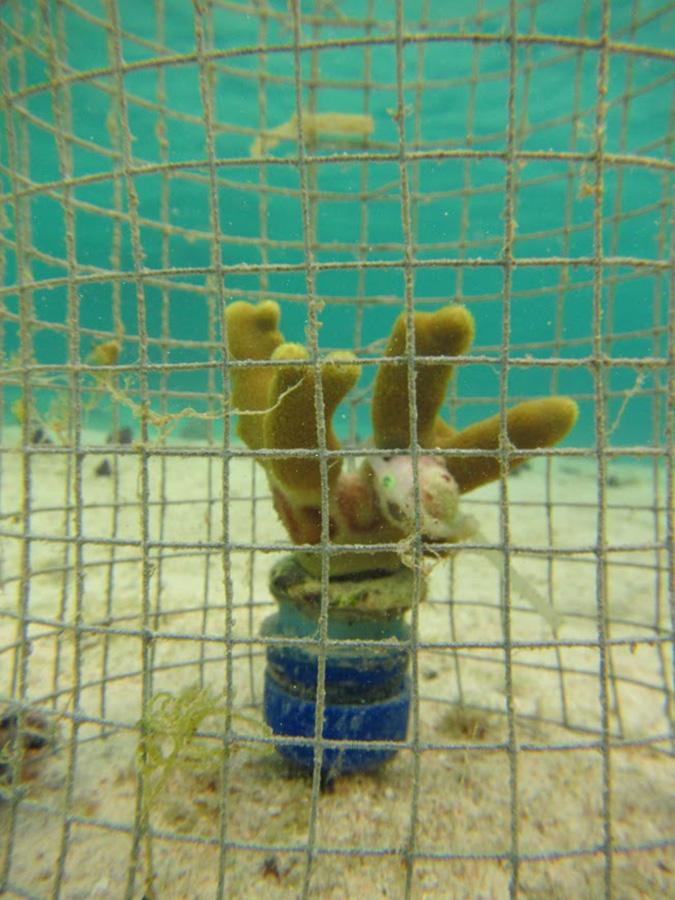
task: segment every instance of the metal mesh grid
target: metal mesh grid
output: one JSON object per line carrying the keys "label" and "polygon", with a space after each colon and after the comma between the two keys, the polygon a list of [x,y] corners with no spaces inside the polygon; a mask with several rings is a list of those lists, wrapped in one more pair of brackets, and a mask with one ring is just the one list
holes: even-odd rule
{"label": "metal mesh grid", "polygon": [[[0,326],[3,344],[1,537],[3,695],[26,715],[35,708],[58,719],[60,738],[51,778],[30,790],[9,782],[3,803],[3,889],[18,896],[138,896],[154,867],[158,896],[247,896],[273,888],[285,896],[340,896],[340,883],[363,864],[361,888],[417,896],[462,895],[463,876],[499,895],[564,889],[570,866],[584,872],[592,896],[660,891],[673,837],[646,826],[627,831],[617,805],[624,777],[633,792],[662,784],[672,739],[669,598],[672,605],[672,309],[668,306],[672,54],[652,26],[667,19],[668,5],[580,2],[557,20],[546,3],[475,3],[454,14],[445,2],[157,2],[140,11],[128,2],[12,1],[0,13],[0,55],[5,136],[2,151]],[[451,298],[468,304],[478,320],[480,342],[459,368],[448,411],[460,423],[496,410],[526,395],[535,370],[546,390],[572,393],[582,409],[580,427],[567,447],[535,454],[536,492],[507,481],[469,501],[503,558],[502,571],[469,596],[465,570],[480,565],[470,547],[434,576],[429,604],[413,607],[413,712],[400,783],[351,781],[335,799],[321,795],[318,765],[310,784],[292,789],[269,760],[242,764],[225,753],[210,819],[144,819],[142,779],[113,777],[117,754],[131,762],[140,734],[138,722],[154,693],[196,682],[226,690],[226,711],[219,739],[249,752],[272,743],[266,736],[242,735],[235,712],[259,707],[263,646],[256,629],[270,605],[264,583],[272,553],[292,548],[280,530],[269,532],[270,498],[253,453],[234,441],[221,311],[228,299],[281,300],[290,327],[305,333],[313,367],[347,328],[364,373],[345,413],[344,456],[363,455],[363,414],[382,343],[369,341],[376,322]],[[536,799],[536,765],[566,768],[566,757],[584,774],[597,832],[574,835],[584,811],[570,810],[572,838],[534,842],[526,825]],[[428,818],[453,813],[432,803],[440,765],[451,793],[496,776],[500,793],[475,800],[475,816],[493,824],[501,840],[467,843],[451,827],[429,830]],[[303,114],[334,108],[349,91],[380,126],[366,147],[315,145],[304,138]],[[546,638],[512,591],[512,562],[537,580],[571,623],[561,638]],[[260,161],[250,158],[250,143],[278,124],[280,107],[298,116],[301,139]],[[395,837],[356,823],[379,785],[400,828]],[[112,338],[123,345],[111,401],[91,351]],[[294,801],[295,829],[276,833],[259,822]],[[633,113],[646,105],[668,111],[646,141]],[[112,857],[118,876],[91,877],[84,853]],[[35,409],[55,443],[35,443],[31,416],[10,424],[20,409]],[[132,422],[135,443],[111,448],[100,436]],[[559,103],[538,101],[536,85],[558,71]],[[326,827],[326,816],[347,817],[358,836],[344,840]],[[450,109],[452,126],[445,138],[429,137],[428,121]],[[486,118],[486,90],[500,89],[502,119]],[[563,786],[547,779],[539,803],[562,804]],[[430,727],[458,708],[465,717],[453,733]],[[641,457],[642,492],[632,489],[626,458]],[[529,677],[538,684],[533,707],[521,704],[518,691]],[[208,852],[176,871],[166,854]],[[325,507],[327,503],[327,435],[319,433]],[[654,774],[632,778],[625,760],[636,757]],[[446,77],[437,78],[438,53],[457,56]],[[105,458],[113,474],[105,486],[91,472]],[[100,54],[96,69],[78,54],[88,43]],[[323,516],[323,584],[327,587],[328,530]],[[568,582],[594,599],[584,606],[564,588]],[[626,198],[633,179],[644,187],[637,206]],[[376,225],[384,216],[399,224],[382,239]],[[42,852],[35,867],[34,822],[41,824]],[[625,583],[641,600],[615,603]],[[520,524],[535,515],[540,540]],[[113,810],[106,798],[122,791],[126,800]],[[558,537],[573,522],[574,542]],[[180,335],[189,311],[192,337]],[[483,707],[495,720],[470,717]],[[629,316],[639,301],[645,317]]]}

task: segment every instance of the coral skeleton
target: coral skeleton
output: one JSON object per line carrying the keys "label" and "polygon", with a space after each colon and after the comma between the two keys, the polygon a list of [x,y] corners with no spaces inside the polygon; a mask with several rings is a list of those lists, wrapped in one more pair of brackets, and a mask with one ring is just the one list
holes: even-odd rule
{"label": "coral skeleton", "polygon": [[[404,552],[419,533],[424,553],[435,559],[469,537],[477,533],[477,524],[460,510],[460,497],[523,464],[532,450],[554,446],[568,434],[578,416],[575,402],[562,396],[524,401],[506,412],[504,433],[499,414],[460,430],[452,429],[440,416],[455,358],[467,354],[474,337],[474,321],[467,309],[457,304],[413,315],[414,334],[408,336],[405,314],[397,319],[384,354],[375,379],[372,404],[373,445],[355,471],[344,471],[332,419],[337,407],[357,381],[361,370],[354,354],[334,351],[315,365],[302,345],[285,343],[279,328],[280,310],[271,300],[254,305],[238,301],[227,306],[226,319],[229,352],[232,362],[232,402],[239,415],[238,434],[251,449],[268,451],[259,459],[267,472],[275,507],[294,544],[317,545],[330,541],[330,577],[346,577],[368,572],[393,572],[416,555]],[[322,526],[322,462],[317,415],[317,396],[322,397],[325,470],[328,493],[326,534]],[[318,548],[297,553],[298,561],[311,576],[321,572],[321,557]],[[414,405],[409,394],[409,353],[414,353]],[[411,404],[416,413],[415,436],[411,429]],[[276,457],[274,451],[296,451]],[[400,550],[381,547],[396,544]]]}

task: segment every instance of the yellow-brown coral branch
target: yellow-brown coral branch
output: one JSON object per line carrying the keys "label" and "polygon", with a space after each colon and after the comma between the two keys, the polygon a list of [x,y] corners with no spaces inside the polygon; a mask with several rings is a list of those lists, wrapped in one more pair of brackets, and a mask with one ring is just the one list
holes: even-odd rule
{"label": "yellow-brown coral branch", "polygon": [[[529,450],[552,447],[568,434],[576,421],[578,410],[575,402],[565,397],[552,397],[523,402],[507,412],[507,434],[510,450]],[[447,459],[447,467],[459,486],[461,493],[465,493],[499,478],[501,469],[499,457],[493,456],[483,456],[478,452],[471,455]],[[473,425],[457,433],[442,444],[445,448],[475,450],[496,450],[500,448],[500,416],[496,415]],[[509,468],[513,469],[527,460],[527,454],[509,458]]]}
{"label": "yellow-brown coral branch", "polygon": [[[265,447],[272,449],[306,449],[316,451],[319,443],[318,436],[314,367],[302,361],[308,359],[307,351],[301,345],[283,344],[275,350],[272,359],[277,360],[296,360],[287,365],[275,367],[269,400],[275,406],[263,417],[263,442]],[[332,426],[332,417],[339,403],[359,378],[359,367],[355,364],[345,364],[355,358],[349,353],[334,353],[321,366],[321,373],[327,449],[337,450],[340,446]],[[314,451],[307,458],[297,457],[271,459],[268,466],[270,472],[285,490],[315,501],[320,498],[320,464],[318,454]],[[340,460],[331,460],[329,467],[329,480],[332,485],[340,472]]]}
{"label": "yellow-brown coral branch", "polygon": [[[273,353],[283,342],[283,337],[278,328],[280,315],[279,305],[271,301],[265,301],[255,306],[241,301],[228,305],[225,313],[228,347],[231,357],[237,361],[269,359]],[[232,367],[232,402],[234,407],[246,410],[247,414],[238,421],[238,435],[252,450],[263,447],[263,425],[262,416],[250,415],[253,410],[265,411],[272,405],[269,400],[270,388],[275,373],[272,367],[257,366],[253,367]]]}
{"label": "yellow-brown coral branch", "polygon": [[[411,446],[409,419],[408,371],[406,363],[382,363],[378,370],[374,388],[372,414],[375,446],[387,449],[403,449]],[[466,353],[474,337],[474,321],[468,310],[460,306],[448,306],[432,313],[419,312],[414,315],[415,357],[444,356],[452,357]],[[424,448],[436,447],[436,418],[444,400],[452,370],[452,363],[418,365],[416,372],[417,442]],[[386,350],[386,356],[406,356],[406,322],[403,314],[396,322]]]}

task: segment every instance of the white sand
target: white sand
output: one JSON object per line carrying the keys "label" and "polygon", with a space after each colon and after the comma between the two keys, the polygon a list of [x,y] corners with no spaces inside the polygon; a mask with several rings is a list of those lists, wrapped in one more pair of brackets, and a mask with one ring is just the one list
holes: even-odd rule
{"label": "white sand", "polygon": [[[511,674],[516,746],[513,770],[508,762],[504,652],[468,646],[459,652],[441,647],[419,651],[419,743],[433,747],[420,753],[416,827],[411,841],[414,766],[411,748],[373,774],[344,777],[319,797],[309,894],[322,899],[405,895],[407,847],[417,854],[411,879],[413,897],[508,897],[513,831],[520,855],[559,854],[559,859],[521,861],[519,876],[523,897],[591,898],[604,895],[603,755],[597,748],[602,723],[598,648],[513,649]],[[59,715],[60,746],[25,789],[14,820],[8,801],[0,809],[4,843],[11,855],[8,896],[50,897],[60,852],[65,851],[62,898],[124,897],[131,855],[137,789],[134,762],[142,688],[142,608],[140,535],[177,544],[219,541],[222,531],[222,462],[199,459],[150,459],[148,521],[141,519],[139,461],[134,455],[118,459],[117,480],[92,475],[101,457],[83,459],[80,610],[74,564],[78,551],[76,515],[64,510],[68,489],[65,453],[33,458],[30,560],[25,629],[31,646],[26,668],[25,701]],[[675,855],[671,849],[635,849],[674,838],[673,763],[666,753],[669,646],[652,640],[666,630],[666,555],[648,547],[663,541],[662,484],[657,490],[651,468],[616,464],[609,471],[620,483],[607,489],[606,578],[610,637],[630,641],[607,652],[610,728],[612,733],[610,809],[615,893],[620,898],[668,896],[674,894]],[[546,505],[546,468],[541,460],[510,481],[511,542],[537,553],[512,553],[512,564],[544,594],[552,584],[554,603],[565,614],[560,640],[597,642],[597,485],[594,465],[588,461],[556,461],[549,512]],[[225,883],[227,897],[299,896],[306,876],[312,790],[310,780],[291,773],[273,751],[245,748],[233,755],[225,803]],[[225,596],[222,552],[194,547],[148,551],[152,568],[146,623],[154,632],[151,691],[175,691],[200,680],[221,691],[225,682]],[[155,891],[159,898],[215,897],[219,866],[219,783],[186,775],[175,778],[153,812]],[[430,601],[420,611],[420,640],[434,643],[503,641],[497,571],[480,555],[464,550],[434,573]],[[258,714],[264,657],[260,645],[235,642],[255,637],[261,620],[272,611],[265,577],[275,555],[240,551],[228,559],[234,605],[233,643],[235,705]],[[10,452],[2,457],[0,666],[6,701],[12,695],[21,566],[21,456]],[[240,543],[284,541],[259,470],[255,476],[256,512],[253,530],[251,463],[237,460],[230,465],[230,537]],[[551,641],[549,628],[522,599],[513,596],[512,641]],[[498,488],[478,491],[467,505],[490,540],[499,538]],[[115,635],[102,629],[73,637],[75,622],[113,626]],[[145,874],[141,847],[133,897],[142,897]],[[73,730],[74,687],[79,685],[80,727]],[[517,805],[512,814],[510,791],[514,774]],[[9,432],[4,446],[16,446],[16,435]],[[114,521],[114,494],[121,505]]]}

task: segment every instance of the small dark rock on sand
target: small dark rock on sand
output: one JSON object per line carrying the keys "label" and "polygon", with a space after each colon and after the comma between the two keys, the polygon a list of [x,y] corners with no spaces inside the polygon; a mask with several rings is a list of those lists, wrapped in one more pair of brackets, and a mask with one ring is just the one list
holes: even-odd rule
{"label": "small dark rock on sand", "polygon": [[112,468],[109,460],[105,458],[98,464],[95,470],[95,475],[102,477],[106,477],[112,475]]}

